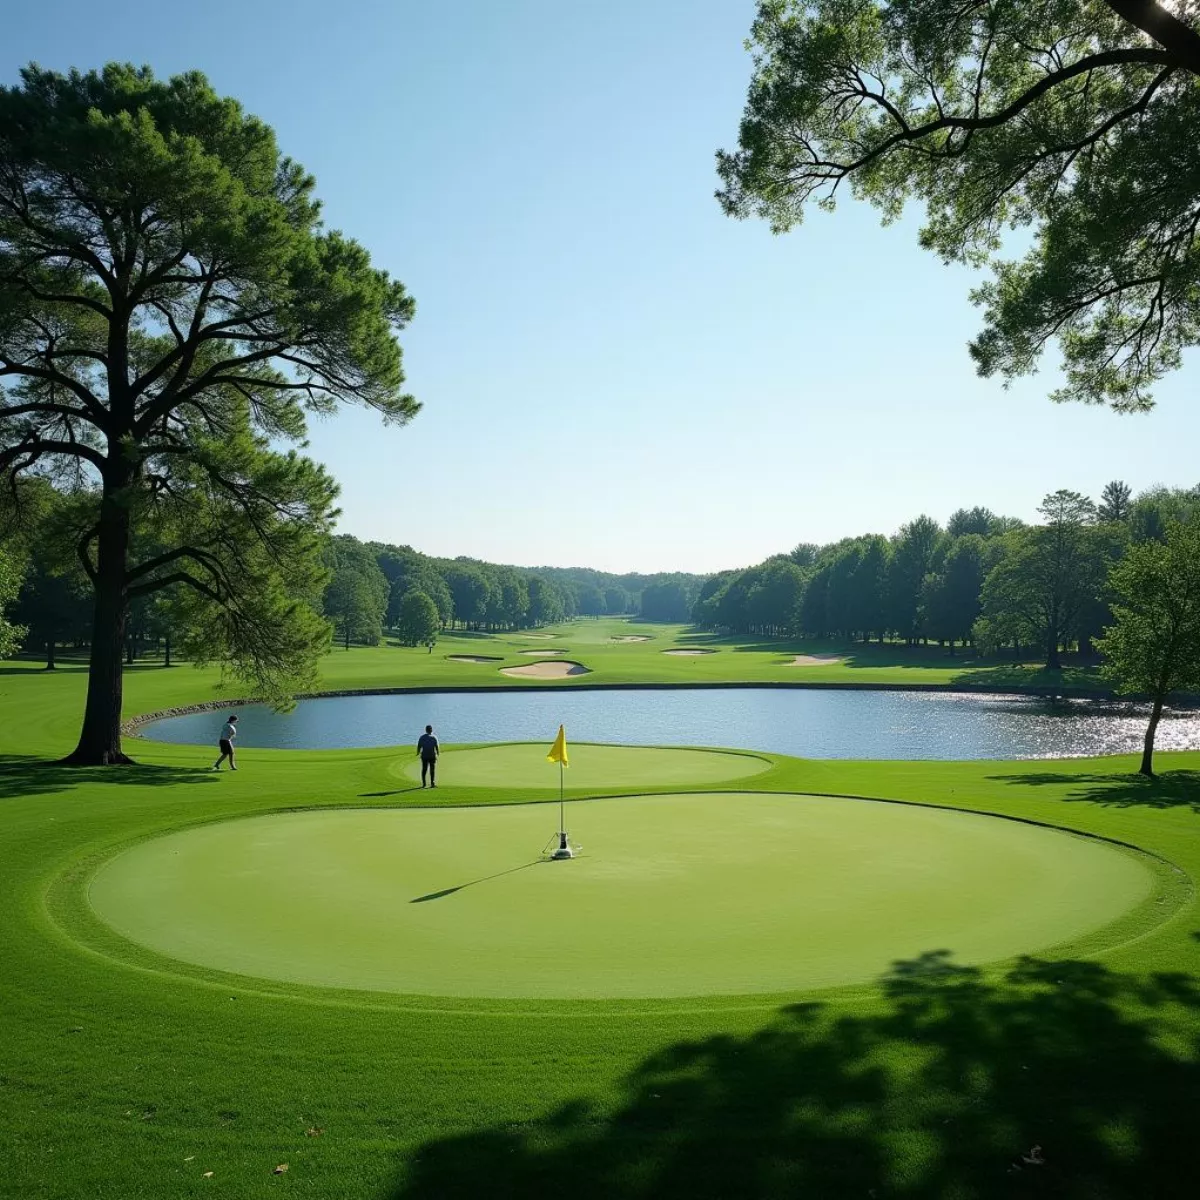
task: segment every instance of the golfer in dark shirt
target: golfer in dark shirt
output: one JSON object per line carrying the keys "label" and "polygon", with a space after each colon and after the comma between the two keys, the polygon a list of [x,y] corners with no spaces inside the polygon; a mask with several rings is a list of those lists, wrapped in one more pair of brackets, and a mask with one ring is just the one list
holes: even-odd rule
{"label": "golfer in dark shirt", "polygon": [[426,725],[424,734],[419,737],[417,744],[417,752],[421,755],[422,767],[422,787],[426,787],[426,779],[428,775],[429,786],[436,787],[436,764],[439,753],[439,745],[438,740],[433,734],[432,725]]}

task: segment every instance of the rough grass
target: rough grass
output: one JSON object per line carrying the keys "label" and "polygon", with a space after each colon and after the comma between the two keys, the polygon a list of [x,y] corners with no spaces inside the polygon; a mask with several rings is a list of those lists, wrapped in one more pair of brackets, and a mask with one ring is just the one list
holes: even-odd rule
{"label": "rough grass", "polygon": [[[19,1197],[326,1197],[731,1197],[787,1196],[1140,1197],[1190,1195],[1196,1180],[1195,1128],[1200,1114],[1200,921],[1192,880],[1200,869],[1200,754],[1162,756],[1159,782],[1138,779],[1133,758],[1024,763],[803,762],[774,757],[772,770],[730,788],[875,796],[1000,813],[1114,838],[1167,859],[1174,916],[1098,957],[1035,958],[984,969],[962,967],[931,944],[869,986],[780,997],[607,1002],[414,1000],[239,981],[197,968],[172,970],[99,924],[84,902],[83,882],[116,848],[193,823],[304,806],[412,804],[423,799],[394,775],[395,751],[244,752],[238,775],[210,775],[195,749],[139,744],[137,768],[69,771],[46,761],[73,745],[84,678],[66,669],[52,677],[17,667],[0,678],[0,1121],[4,1148],[0,1195]],[[418,665],[419,653],[385,650],[330,655],[328,687],[466,680],[476,667]],[[190,668],[131,672],[130,712],[207,697],[213,678]],[[643,678],[670,682],[761,651],[729,651],[694,660],[655,656]],[[555,794],[446,786],[435,793],[440,804],[505,803]],[[554,641],[613,679],[633,673],[637,662],[571,643],[572,626]],[[614,646],[614,655],[645,653],[659,642]]]}

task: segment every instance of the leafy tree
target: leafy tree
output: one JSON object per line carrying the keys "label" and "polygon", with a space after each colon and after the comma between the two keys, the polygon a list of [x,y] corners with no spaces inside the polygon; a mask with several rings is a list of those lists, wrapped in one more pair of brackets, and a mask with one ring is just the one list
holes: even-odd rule
{"label": "leafy tree", "polygon": [[1097,508],[1097,519],[1102,522],[1115,524],[1127,522],[1130,516],[1132,491],[1129,485],[1120,480],[1113,480],[1103,487],[1100,503]]}
{"label": "leafy tree", "polygon": [[605,611],[610,615],[622,614],[630,611],[630,604],[628,592],[621,586],[609,586],[604,589],[604,601]]}
{"label": "leafy tree", "polygon": [[494,588],[475,563],[456,561],[446,565],[444,576],[452,597],[455,616],[466,626],[477,626],[485,621]]}
{"label": "leafy tree", "polygon": [[992,534],[996,516],[989,508],[977,506],[970,509],[960,508],[953,513],[947,523],[947,534],[955,539],[970,534],[987,537]]}
{"label": "leafy tree", "polygon": [[1152,777],[1155,738],[1165,702],[1175,692],[1200,690],[1200,521],[1172,524],[1163,541],[1150,541],[1132,546],[1124,559],[1114,567],[1109,578],[1116,599],[1113,608],[1114,621],[1097,645],[1106,658],[1104,672],[1122,692],[1148,695],[1153,703],[1145,738],[1140,773]]}
{"label": "leafy tree", "polygon": [[726,590],[741,572],[735,571],[727,571],[708,577],[701,586],[692,610],[691,619],[697,624],[707,627],[714,627],[720,624],[720,607],[722,598]]}
{"label": "leafy tree", "polygon": [[894,542],[888,570],[887,585],[888,626],[911,645],[921,633],[922,616],[920,604],[925,577],[937,569],[944,546],[944,535],[938,523],[928,516],[923,515],[902,527]]}
{"label": "leafy tree", "polygon": [[794,623],[797,631],[806,636],[823,637],[829,633],[833,622],[830,616],[829,595],[832,564],[828,559],[819,565],[809,578],[794,617]]}
{"label": "leafy tree", "polygon": [[370,551],[354,538],[340,537],[334,540],[331,556],[332,575],[325,590],[324,611],[337,630],[346,650],[350,648],[352,640],[375,646],[379,643],[390,590],[387,580]]}
{"label": "leafy tree", "polygon": [[690,619],[691,603],[687,589],[681,581],[665,581],[646,587],[643,591],[641,601],[641,614],[644,619],[650,621],[672,623],[686,622]]}
{"label": "leafy tree", "polygon": [[1000,622],[1008,629],[1029,629],[1042,642],[1049,670],[1061,667],[1060,646],[1076,632],[1076,620],[1085,601],[1099,591],[1107,564],[1101,541],[1094,536],[1094,504],[1076,492],[1061,490],[1046,497],[1039,509],[1047,524],[1010,534],[1009,554],[987,575],[982,594],[983,615],[991,622]]}
{"label": "leafy tree", "polygon": [[848,621],[852,631],[857,632],[866,642],[873,633],[882,641],[887,629],[887,579],[892,550],[887,538],[877,535],[868,535],[857,540],[857,554],[850,581]]}
{"label": "leafy tree", "polygon": [[983,537],[978,534],[967,534],[954,539],[938,573],[927,576],[927,587],[924,603],[927,625],[932,636],[948,641],[952,656],[956,640],[966,643],[970,639],[981,610],[980,596],[984,578],[985,547]]}
{"label": "leafy tree", "polygon": [[535,625],[556,624],[564,620],[564,611],[560,592],[554,584],[536,574],[528,579],[529,603],[529,619]]}
{"label": "leafy tree", "polygon": [[[161,82],[148,70],[113,64],[98,73],[59,75],[31,65],[15,87],[0,89],[0,443],[0,476],[42,469],[94,487],[94,503],[78,536],[79,555],[95,593],[89,686],[80,739],[70,763],[128,762],[121,749],[122,650],[130,601],[177,584],[194,592],[206,653],[218,653],[264,695],[281,700],[311,674],[328,637],[310,605],[321,540],[331,521],[335,489],[320,467],[271,443],[303,441],[306,410],[330,413],[342,402],[362,404],[399,423],[417,408],[405,393],[396,333],[412,316],[413,302],[355,242],[322,228],[312,178],[278,151],[273,132],[193,72]],[[130,549],[134,529],[149,526],[168,550],[139,560]]]}
{"label": "leafy tree", "polygon": [[749,596],[757,581],[758,575],[756,568],[736,572],[720,592],[716,605],[717,616],[719,625],[734,632],[748,632],[752,626],[749,605]]}
{"label": "leafy tree", "polygon": [[790,552],[789,556],[796,565],[802,568],[813,567],[816,563],[821,547],[813,543],[800,543]]}
{"label": "leafy tree", "polygon": [[605,601],[603,592],[596,584],[584,583],[578,587],[577,592],[579,613],[584,616],[599,617],[605,613]]}
{"label": "leafy tree", "polygon": [[[1200,32],[1194,0],[1169,5],[1142,0],[1023,3],[1013,0],[760,0],[751,35],[755,66],[736,151],[718,154],[722,206],[732,216],[762,215],[780,232],[796,224],[810,205],[831,208],[842,183],[894,220],[910,198],[923,203],[929,217],[920,242],[947,261],[994,265],[994,276],[973,297],[984,308],[984,330],[970,347],[981,374],[1012,377],[1033,372],[1049,340],[1059,339],[1067,380],[1055,397],[1111,404],[1122,411],[1147,408],[1152,383],[1179,364],[1182,350],[1200,339],[1200,247],[1194,235],[1200,212]],[[1004,232],[1012,226],[1031,229],[1024,258],[1003,262]]]}
{"label": "leafy tree", "polygon": [[1140,494],[1132,503],[1129,522],[1130,534],[1133,541],[1164,540],[1171,523],[1187,522],[1200,515],[1200,488],[1180,489],[1157,487]]}
{"label": "leafy tree", "polygon": [[29,567],[15,607],[15,616],[27,629],[27,647],[39,647],[45,652],[47,669],[55,669],[57,644],[68,640],[82,641],[89,630],[91,611],[90,584],[73,558],[62,564],[44,552],[46,544],[42,543],[31,557]]}
{"label": "leafy tree", "polygon": [[439,572],[435,561],[407,547],[393,547],[371,542],[367,548],[375,555],[377,564],[390,584],[388,604],[385,621],[389,628],[394,628],[398,619],[400,602],[406,592],[415,588],[423,591],[433,599],[438,609],[440,623],[447,626],[453,618],[453,602],[449,588]]}
{"label": "leafy tree", "polygon": [[427,645],[431,646],[436,642],[440,621],[436,605],[431,597],[422,591],[414,589],[406,593],[401,602],[396,626],[398,637],[402,644],[409,646]]}
{"label": "leafy tree", "polygon": [[506,627],[517,628],[525,624],[528,618],[529,600],[529,591],[527,582],[523,575],[513,568],[503,567],[498,572],[499,612],[501,621]]}
{"label": "leafy tree", "polygon": [[746,604],[749,621],[755,632],[770,637],[779,637],[790,631],[796,607],[804,591],[805,577],[799,567],[787,557],[781,556],[765,562],[758,572],[748,595]]}
{"label": "leafy tree", "polygon": [[10,557],[4,550],[0,548],[0,659],[8,657],[17,649],[25,633],[24,627],[7,620],[6,611],[16,598],[21,584],[20,575]]}

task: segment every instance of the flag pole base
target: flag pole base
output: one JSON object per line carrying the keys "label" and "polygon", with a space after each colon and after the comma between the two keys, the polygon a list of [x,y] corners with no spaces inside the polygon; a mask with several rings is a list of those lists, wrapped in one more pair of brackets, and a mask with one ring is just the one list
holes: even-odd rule
{"label": "flag pole base", "polygon": [[561,831],[554,836],[544,852],[550,860],[562,860],[574,858],[579,847],[572,847],[565,831]]}

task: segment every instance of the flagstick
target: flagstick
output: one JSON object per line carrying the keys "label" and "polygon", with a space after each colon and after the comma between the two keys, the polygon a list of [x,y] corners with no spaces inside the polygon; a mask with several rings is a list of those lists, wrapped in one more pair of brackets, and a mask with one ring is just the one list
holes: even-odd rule
{"label": "flagstick", "polygon": [[564,766],[560,759],[560,833],[565,833],[565,827],[564,788]]}

